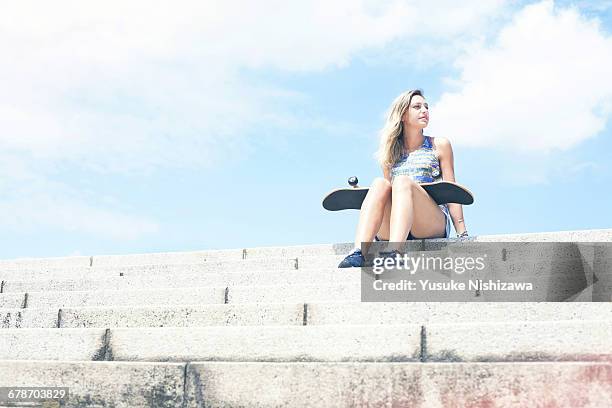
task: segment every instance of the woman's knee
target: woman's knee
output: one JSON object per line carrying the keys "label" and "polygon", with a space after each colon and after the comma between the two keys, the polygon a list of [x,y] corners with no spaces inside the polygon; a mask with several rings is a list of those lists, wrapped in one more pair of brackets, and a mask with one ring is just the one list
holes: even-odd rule
{"label": "woman's knee", "polygon": [[365,206],[384,206],[391,198],[391,186],[389,182],[385,179],[381,178],[377,178],[371,184],[362,208]]}
{"label": "woman's knee", "polygon": [[370,191],[372,191],[377,194],[385,195],[390,193],[392,188],[391,184],[387,179],[378,177],[380,178],[375,178],[370,187]]}
{"label": "woman's knee", "polygon": [[410,177],[405,175],[401,175],[394,178],[392,186],[392,189],[397,190],[404,190],[411,191],[418,184]]}

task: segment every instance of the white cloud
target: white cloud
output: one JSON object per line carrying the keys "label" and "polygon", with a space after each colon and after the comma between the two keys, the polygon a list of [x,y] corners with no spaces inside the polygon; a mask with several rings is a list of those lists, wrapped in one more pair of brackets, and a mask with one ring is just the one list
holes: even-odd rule
{"label": "white cloud", "polygon": [[455,91],[444,93],[432,109],[432,134],[449,137],[456,144],[478,147],[496,147],[508,151],[551,151],[568,149],[596,135],[603,130],[611,112],[612,92],[612,39],[602,32],[597,20],[585,18],[574,8],[556,8],[551,0],[528,6],[517,13],[510,24],[501,31],[492,46],[477,45],[456,61],[461,77],[451,81],[456,87]]}
{"label": "white cloud", "polygon": [[0,168],[0,175],[5,181],[0,184],[2,195],[0,202],[0,224],[6,229],[14,230],[22,233],[35,232],[41,228],[48,227],[69,231],[74,231],[121,240],[131,240],[158,232],[159,227],[156,223],[141,216],[127,211],[112,197],[102,197],[108,206],[102,208],[94,204],[98,197],[90,191],[76,190],[64,184],[51,181],[34,173],[24,171],[16,175],[18,182],[6,182],[6,168],[11,165],[3,159]]}
{"label": "white cloud", "polygon": [[[125,231],[136,231],[132,237],[157,230],[155,223],[109,205],[99,197],[82,198],[68,180],[60,181],[54,169],[67,166],[85,173],[136,173],[176,167],[203,168],[222,159],[236,149],[248,149],[244,137],[251,129],[264,123],[272,128],[313,127],[319,129],[342,129],[350,126],[296,114],[295,106],[308,102],[306,97],[289,90],[254,85],[241,75],[241,69],[268,69],[308,72],[346,66],[357,54],[395,43],[430,54],[435,48],[426,46],[432,38],[438,43],[473,37],[505,8],[506,0],[455,2],[445,0],[432,5],[416,1],[341,1],[287,2],[273,0],[257,2],[237,1],[188,1],[184,2],[114,1],[97,2],[65,1],[47,2],[23,1],[6,4],[0,14],[0,53],[3,57],[0,73],[0,150],[4,164],[2,187],[14,195],[0,197],[3,214],[0,225],[22,228],[16,225],[43,225],[115,236],[127,236]],[[35,179],[39,190],[20,188],[25,179]]]}
{"label": "white cloud", "polygon": [[7,228],[25,233],[34,233],[42,227],[50,227],[55,229],[89,234],[93,236],[106,237],[118,240],[134,240],[158,232],[159,227],[156,223],[133,214],[127,214],[108,209],[90,205],[80,200],[76,200],[56,194],[46,194],[39,191],[33,194],[20,196],[18,200],[4,199],[0,202],[0,224]]}
{"label": "white cloud", "polygon": [[0,149],[25,152],[39,159],[68,160],[97,170],[124,171],[182,165],[199,167],[225,152],[227,139],[243,133],[258,123],[306,125],[311,120],[300,121],[283,105],[300,103],[300,96],[290,92],[259,87],[242,79],[239,73],[242,68],[269,68],[298,71],[320,70],[346,65],[357,52],[382,46],[394,40],[424,48],[431,37],[444,40],[475,32],[504,5],[502,0],[458,5],[448,0],[428,5],[414,1],[323,1],[292,3],[271,0],[263,2],[230,1],[226,2],[194,1],[176,4],[139,1],[79,2],[64,1],[45,3],[27,1],[13,3],[0,14],[0,51],[5,61],[0,68],[0,124]]}
{"label": "white cloud", "polygon": [[497,155],[498,161],[495,166],[487,171],[487,175],[490,180],[494,180],[510,187],[520,186],[551,185],[565,184],[583,180],[593,181],[609,173],[608,169],[602,164],[574,155],[570,152],[543,153],[534,151],[526,152],[520,154],[502,153]]}

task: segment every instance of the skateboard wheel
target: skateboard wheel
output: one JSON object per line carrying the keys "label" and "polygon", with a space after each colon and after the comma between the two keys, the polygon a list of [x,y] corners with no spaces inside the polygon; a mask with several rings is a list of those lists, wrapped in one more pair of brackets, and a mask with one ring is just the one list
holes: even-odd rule
{"label": "skateboard wheel", "polygon": [[358,178],[355,176],[353,176],[348,179],[348,184],[353,187],[356,187],[358,183]]}

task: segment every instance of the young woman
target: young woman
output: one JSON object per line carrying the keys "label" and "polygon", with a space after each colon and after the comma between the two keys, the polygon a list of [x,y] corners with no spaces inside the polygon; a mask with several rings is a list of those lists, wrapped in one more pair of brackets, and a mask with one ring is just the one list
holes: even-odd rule
{"label": "young woman", "polygon": [[388,240],[392,242],[402,242],[408,239],[439,238],[448,238],[450,234],[450,225],[451,217],[458,236],[467,236],[461,204],[437,205],[434,201],[419,184],[443,180],[455,182],[452,147],[446,138],[425,136],[422,130],[428,125],[429,119],[428,105],[420,89],[405,92],[398,96],[391,105],[386,123],[381,132],[380,148],[377,154],[384,176],[374,180],[362,205],[355,240],[355,249],[340,263],[339,268],[364,266],[365,260],[360,249],[361,243],[375,240]]}

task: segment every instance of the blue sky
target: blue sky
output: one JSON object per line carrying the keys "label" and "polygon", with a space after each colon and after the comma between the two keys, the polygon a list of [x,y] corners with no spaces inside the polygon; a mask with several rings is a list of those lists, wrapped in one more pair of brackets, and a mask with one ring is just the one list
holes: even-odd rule
{"label": "blue sky", "polygon": [[406,89],[423,88],[431,106],[431,120],[425,134],[448,137],[454,148],[457,180],[475,192],[475,205],[463,207],[468,229],[472,235],[610,228],[612,127],[612,2],[438,1],[350,1],[291,3],[281,2],[189,2],[152,8],[149,2],[52,3],[21,2],[4,7],[0,20],[0,50],[4,56],[0,78],[0,258],[109,254],[341,242],[352,241],[358,215],[356,211],[330,213],[321,208],[322,197],[333,188],[344,186],[348,177],[356,174],[364,186],[381,173],[373,157],[386,111],[393,98]]}

